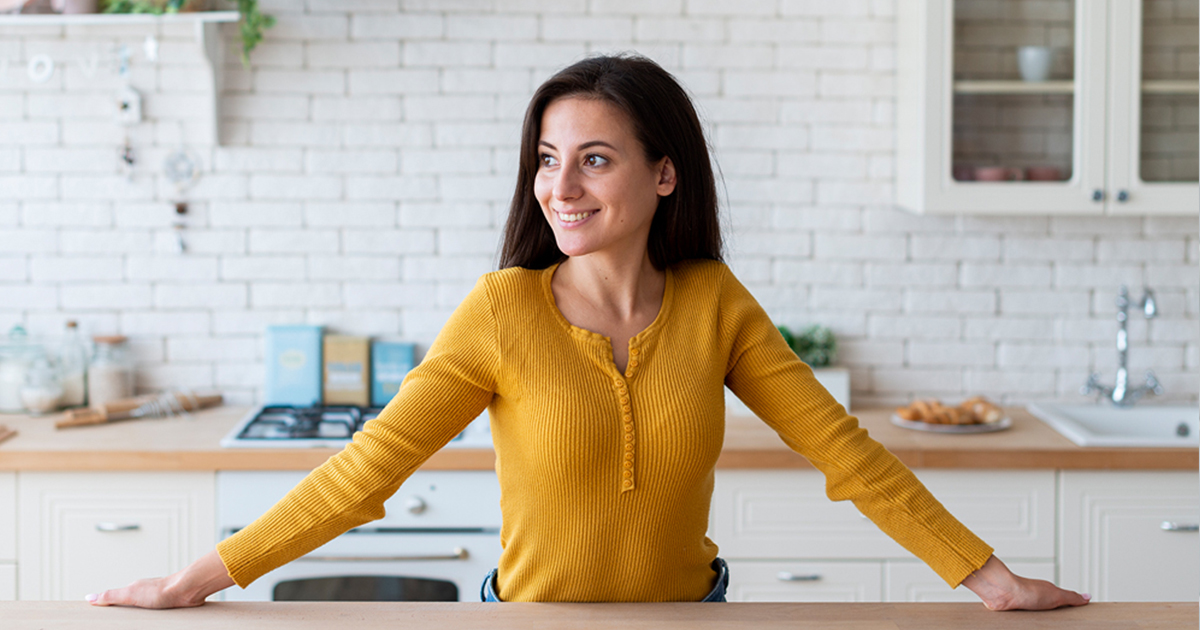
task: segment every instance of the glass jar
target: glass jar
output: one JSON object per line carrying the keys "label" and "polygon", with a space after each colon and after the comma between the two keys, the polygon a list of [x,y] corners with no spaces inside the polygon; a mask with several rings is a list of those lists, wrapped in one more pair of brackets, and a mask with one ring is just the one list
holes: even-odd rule
{"label": "glass jar", "polygon": [[76,321],[72,320],[66,323],[66,328],[59,352],[59,365],[63,390],[61,404],[65,407],[78,407],[84,405],[86,401],[86,374],[88,367],[88,355],[86,347],[80,335]]}
{"label": "glass jar", "polygon": [[126,336],[97,336],[93,338],[96,347],[94,356],[88,368],[87,379],[88,405],[94,408],[99,408],[110,402],[132,397],[134,389],[134,369],[128,350]]}
{"label": "glass jar", "polygon": [[24,386],[33,348],[24,329],[18,325],[12,328],[7,339],[0,343],[0,412],[21,413],[25,409],[21,397],[21,390]]}
{"label": "glass jar", "polygon": [[26,410],[35,415],[40,415],[57,411],[60,405],[63,394],[63,387],[60,378],[59,369],[44,353],[31,361],[28,369],[25,383],[21,389],[21,399]]}

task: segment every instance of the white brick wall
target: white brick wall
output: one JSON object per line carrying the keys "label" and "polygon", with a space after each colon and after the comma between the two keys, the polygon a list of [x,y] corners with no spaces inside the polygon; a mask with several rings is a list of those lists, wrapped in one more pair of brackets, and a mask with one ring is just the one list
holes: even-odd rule
{"label": "white brick wall", "polygon": [[[235,402],[253,402],[261,381],[261,332],[268,324],[310,322],[342,332],[406,338],[426,347],[480,274],[493,269],[515,173],[520,120],[532,90],[556,69],[591,52],[637,50],[668,66],[694,95],[723,173],[731,266],[780,325],[829,324],[841,337],[841,361],[853,370],[855,405],[900,401],[924,394],[955,398],[978,392],[1009,401],[1074,398],[1087,372],[1115,366],[1113,301],[1118,283],[1157,288],[1161,318],[1150,323],[1131,318],[1132,365],[1156,369],[1173,396],[1195,400],[1200,366],[1200,236],[1195,218],[925,217],[894,210],[895,0],[426,0],[274,1],[262,5],[278,19],[246,69],[230,54],[222,96],[222,145],[194,143],[206,115],[199,55],[187,27],[5,29],[0,58],[9,60],[0,89],[0,327],[21,323],[40,335],[57,335],[66,319],[77,318],[88,333],[130,334],[141,362],[140,388],[219,386]],[[110,123],[116,78],[107,64],[86,78],[75,58],[125,42],[136,50],[150,31],[163,43],[158,67],[135,55],[132,83],[144,92],[147,121],[126,131]],[[185,139],[200,158],[204,177],[188,192],[187,255],[170,254],[175,191],[161,178],[160,160]],[[978,21],[1028,21],[1028,8],[1053,11],[1058,3],[1026,3],[1005,13],[986,1],[959,4]],[[1006,64],[988,50],[1025,33],[999,26],[961,60],[969,64]],[[21,70],[31,53],[54,55],[61,71],[45,84],[32,84]],[[116,153],[127,134],[139,157],[132,182],[119,173]],[[1007,113],[1002,125],[1021,125],[1058,115],[1045,107]],[[1054,42],[1068,35],[1051,28],[1039,34]],[[235,26],[226,25],[226,43],[236,42]],[[1194,102],[1180,110],[1195,120]]]}

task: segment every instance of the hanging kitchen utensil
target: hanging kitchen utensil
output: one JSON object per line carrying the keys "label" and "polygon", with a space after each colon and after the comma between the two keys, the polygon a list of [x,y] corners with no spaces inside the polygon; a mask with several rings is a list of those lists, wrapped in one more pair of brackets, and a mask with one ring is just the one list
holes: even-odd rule
{"label": "hanging kitchen utensil", "polygon": [[1,443],[17,434],[16,430],[0,424],[0,443]]}
{"label": "hanging kitchen utensil", "polygon": [[137,125],[142,119],[142,101],[140,93],[130,86],[126,85],[118,89],[116,94],[117,102],[117,106],[116,121],[118,125],[127,126]]}
{"label": "hanging kitchen utensil", "polygon": [[193,153],[181,145],[165,157],[163,164],[164,176],[176,189],[177,196],[182,196],[183,192],[191,186],[199,177],[198,160]]}

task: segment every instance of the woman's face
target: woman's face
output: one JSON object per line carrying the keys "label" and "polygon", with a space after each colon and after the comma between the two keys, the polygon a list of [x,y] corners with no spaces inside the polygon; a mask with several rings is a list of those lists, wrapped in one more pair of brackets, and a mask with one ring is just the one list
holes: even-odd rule
{"label": "woman's face", "polygon": [[559,249],[569,256],[580,256],[603,251],[619,254],[636,252],[637,248],[645,249],[653,216],[660,196],[668,196],[675,188],[674,166],[666,156],[654,164],[647,162],[643,148],[625,114],[605,101],[582,98],[564,98],[551,102],[542,116],[539,146],[539,168],[535,182],[535,195],[554,232]]}

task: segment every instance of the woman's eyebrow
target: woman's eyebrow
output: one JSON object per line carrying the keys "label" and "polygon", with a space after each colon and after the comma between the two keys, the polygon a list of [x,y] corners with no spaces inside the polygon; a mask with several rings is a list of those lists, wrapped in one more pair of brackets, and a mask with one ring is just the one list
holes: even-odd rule
{"label": "woman's eyebrow", "polygon": [[[616,147],[606,142],[599,140],[592,140],[579,145],[576,150],[583,150],[595,146],[602,146],[617,151]],[[545,146],[553,150],[559,150],[554,145],[543,140],[539,140],[539,145]]]}

